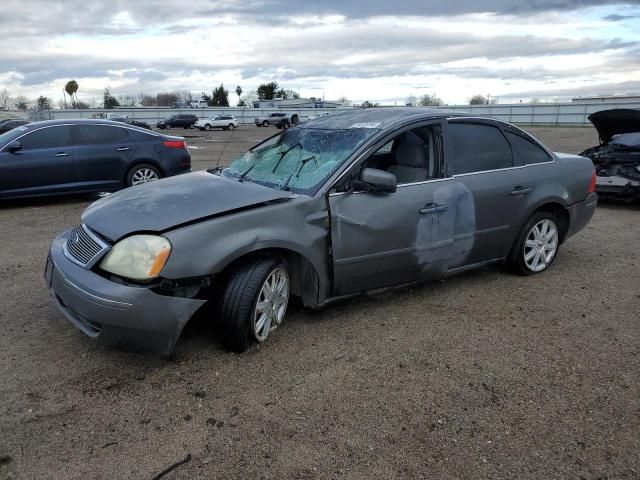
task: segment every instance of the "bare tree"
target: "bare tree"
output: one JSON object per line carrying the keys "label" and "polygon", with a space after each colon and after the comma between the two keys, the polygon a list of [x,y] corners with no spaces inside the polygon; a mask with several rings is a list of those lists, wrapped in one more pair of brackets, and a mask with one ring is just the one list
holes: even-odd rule
{"label": "bare tree", "polygon": [[471,105],[483,105],[488,104],[487,98],[484,96],[480,94],[475,94],[477,95],[472,96],[468,103]]}
{"label": "bare tree", "polygon": [[19,111],[26,111],[29,107],[29,100],[24,96],[18,96],[15,103],[16,107]]}
{"label": "bare tree", "polygon": [[420,106],[442,106],[444,103],[437,95],[433,94],[426,94],[420,98],[419,103]]}
{"label": "bare tree", "polygon": [[405,100],[405,104],[409,106],[416,106],[418,101],[417,97],[415,95],[411,94]]}

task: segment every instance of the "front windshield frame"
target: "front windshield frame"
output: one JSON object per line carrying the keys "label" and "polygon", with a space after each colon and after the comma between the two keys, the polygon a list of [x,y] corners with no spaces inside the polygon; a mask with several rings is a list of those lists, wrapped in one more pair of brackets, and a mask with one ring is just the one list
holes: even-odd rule
{"label": "front windshield frame", "polygon": [[351,158],[381,132],[377,128],[302,128],[298,126],[275,134],[266,138],[235,159],[222,169],[214,171],[217,175],[258,184],[271,188],[309,196],[315,195]]}

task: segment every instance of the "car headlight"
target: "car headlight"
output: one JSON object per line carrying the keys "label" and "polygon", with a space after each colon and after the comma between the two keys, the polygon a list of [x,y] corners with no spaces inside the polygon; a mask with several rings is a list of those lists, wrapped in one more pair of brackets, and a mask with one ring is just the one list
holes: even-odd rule
{"label": "car headlight", "polygon": [[165,237],[153,235],[135,235],[124,239],[115,245],[101,262],[100,267],[106,271],[127,278],[135,280],[147,280],[158,277],[171,252],[171,244]]}

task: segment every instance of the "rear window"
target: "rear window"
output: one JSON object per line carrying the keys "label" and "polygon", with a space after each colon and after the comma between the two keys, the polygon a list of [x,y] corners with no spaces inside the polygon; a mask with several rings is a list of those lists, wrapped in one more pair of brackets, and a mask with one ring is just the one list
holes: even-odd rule
{"label": "rear window", "polygon": [[77,139],[76,144],[91,144],[112,143],[126,138],[128,135],[126,130],[122,128],[104,125],[79,125],[77,128]]}
{"label": "rear window", "polygon": [[515,154],[517,155],[523,165],[542,163],[551,161],[550,155],[541,147],[530,140],[523,137],[523,136],[507,131],[504,133],[512,146]]}
{"label": "rear window", "polygon": [[72,127],[68,125],[62,126],[55,126],[43,128],[30,133],[19,139],[22,144],[23,150],[29,150],[54,148],[69,146],[72,144],[71,137]]}
{"label": "rear window", "polygon": [[461,123],[451,123],[448,129],[452,145],[453,155],[449,164],[450,174],[461,174],[493,170],[512,167],[513,161],[511,147],[500,130],[493,126],[483,124]]}

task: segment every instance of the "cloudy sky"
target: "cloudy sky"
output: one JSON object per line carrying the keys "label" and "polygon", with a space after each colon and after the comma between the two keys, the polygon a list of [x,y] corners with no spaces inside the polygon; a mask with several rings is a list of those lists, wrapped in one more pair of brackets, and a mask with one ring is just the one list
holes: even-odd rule
{"label": "cloudy sky", "polygon": [[401,103],[410,95],[436,94],[450,104],[465,103],[474,93],[487,94],[500,99],[602,94],[640,93],[640,1],[581,0],[321,0],[2,0],[0,51],[0,86],[14,95],[47,95],[56,102],[62,98],[62,86],[70,79],[78,80],[80,100],[98,97],[107,85],[115,95],[146,93],[179,89],[197,93],[223,83],[232,92],[238,84],[247,92],[265,81],[277,80],[282,87],[299,91],[304,96],[346,97],[357,102],[367,99],[388,104]]}

